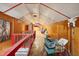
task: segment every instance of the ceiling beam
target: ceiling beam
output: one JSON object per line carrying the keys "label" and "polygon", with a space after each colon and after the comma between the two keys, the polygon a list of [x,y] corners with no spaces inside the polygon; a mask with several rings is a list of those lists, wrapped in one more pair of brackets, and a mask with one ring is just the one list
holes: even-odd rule
{"label": "ceiling beam", "polygon": [[5,13],[17,7],[18,6],[19,6],[23,3],[20,3],[4,11],[4,13]]}
{"label": "ceiling beam", "polygon": [[70,17],[54,9],[42,3],[39,3],[42,5],[58,13],[63,16],[64,16],[69,19],[70,19]]}

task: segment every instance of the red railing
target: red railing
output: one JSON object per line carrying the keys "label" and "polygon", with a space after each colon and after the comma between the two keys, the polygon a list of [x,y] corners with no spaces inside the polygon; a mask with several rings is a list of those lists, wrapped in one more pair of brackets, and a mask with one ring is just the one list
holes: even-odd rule
{"label": "red railing", "polygon": [[[2,54],[2,56],[15,56],[15,54],[19,48],[24,47],[26,48],[27,47],[31,49],[33,42],[35,38],[35,32],[33,32],[29,34],[13,34],[11,35],[11,39],[12,47],[10,47],[7,51]],[[29,56],[30,51],[30,49],[28,54]],[[28,43],[28,44],[27,45],[27,43]]]}

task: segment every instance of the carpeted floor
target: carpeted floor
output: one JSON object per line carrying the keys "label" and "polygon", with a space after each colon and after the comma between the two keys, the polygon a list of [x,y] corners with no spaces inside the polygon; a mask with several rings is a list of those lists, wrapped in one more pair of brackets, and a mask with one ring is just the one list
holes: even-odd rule
{"label": "carpeted floor", "polygon": [[42,35],[40,31],[37,31],[36,34],[36,38],[32,46],[31,50],[31,54],[29,55],[34,56],[40,56],[44,53],[43,49],[44,51],[44,41],[45,35],[43,33]]}

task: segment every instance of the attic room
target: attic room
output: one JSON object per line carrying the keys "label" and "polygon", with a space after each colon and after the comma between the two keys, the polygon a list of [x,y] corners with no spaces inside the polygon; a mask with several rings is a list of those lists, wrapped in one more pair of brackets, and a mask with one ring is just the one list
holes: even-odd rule
{"label": "attic room", "polygon": [[0,6],[0,56],[79,56],[79,36],[78,38],[79,30],[79,3],[1,3]]}

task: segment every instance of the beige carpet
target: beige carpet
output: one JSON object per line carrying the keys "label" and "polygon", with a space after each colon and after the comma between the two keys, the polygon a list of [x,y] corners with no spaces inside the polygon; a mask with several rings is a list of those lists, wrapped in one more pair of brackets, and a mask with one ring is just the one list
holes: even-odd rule
{"label": "beige carpet", "polygon": [[34,56],[41,56],[43,52],[44,48],[44,41],[45,35],[43,33],[42,35],[40,31],[37,31],[36,34],[36,38],[32,46],[31,50],[31,54],[29,55]]}

